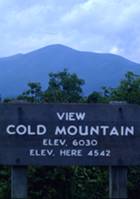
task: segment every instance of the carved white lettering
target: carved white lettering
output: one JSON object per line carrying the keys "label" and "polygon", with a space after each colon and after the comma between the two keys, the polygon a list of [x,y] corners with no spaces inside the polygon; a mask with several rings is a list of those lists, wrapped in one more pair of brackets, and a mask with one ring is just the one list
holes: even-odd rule
{"label": "carved white lettering", "polygon": [[74,121],[79,120],[77,121],[81,120],[84,120],[85,118],[85,114],[86,116],[85,112],[81,113],[83,112],[66,112],[60,113],[58,112],[56,113],[59,120]]}

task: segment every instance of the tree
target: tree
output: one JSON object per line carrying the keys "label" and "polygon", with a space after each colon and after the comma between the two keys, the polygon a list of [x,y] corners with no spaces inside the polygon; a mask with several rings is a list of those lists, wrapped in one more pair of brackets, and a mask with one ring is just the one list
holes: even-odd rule
{"label": "tree", "polygon": [[109,93],[110,100],[121,101],[125,101],[129,103],[133,103],[140,104],[140,76],[137,75],[131,72],[128,72],[125,76],[124,80],[121,81],[119,86],[117,88],[113,88],[112,90],[112,88],[108,89],[108,93]]}
{"label": "tree", "polygon": [[76,102],[80,102],[81,99],[82,101],[82,88],[81,88],[84,83],[84,80],[80,79],[74,72],[73,74],[69,73],[65,68],[64,71],[56,73],[50,73],[49,76],[49,84],[48,88],[45,93],[45,101],[48,102],[64,102],[68,103]]}
{"label": "tree", "polygon": [[96,91],[92,93],[88,96],[87,101],[87,103],[107,103],[108,101],[106,97],[101,94],[103,93],[96,92]]}
{"label": "tree", "polygon": [[41,103],[43,100],[43,96],[44,94],[41,87],[40,83],[36,82],[30,82],[29,84],[28,82],[28,87],[29,87],[27,91],[24,92],[16,98],[19,100],[21,100],[26,101],[32,103]]}

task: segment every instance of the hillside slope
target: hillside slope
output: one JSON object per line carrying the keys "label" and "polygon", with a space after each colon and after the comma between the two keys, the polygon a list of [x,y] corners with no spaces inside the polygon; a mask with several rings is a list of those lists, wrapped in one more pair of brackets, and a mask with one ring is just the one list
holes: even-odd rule
{"label": "hillside slope", "polygon": [[41,82],[44,88],[47,88],[48,80],[48,74],[51,72],[55,72],[62,71],[65,67],[71,72],[75,72],[79,77],[84,79],[86,83],[84,87],[84,93],[88,93],[94,90],[99,90],[103,86],[110,86],[112,87],[117,85],[127,71],[132,71],[140,75],[140,64],[135,63],[128,60],[120,56],[115,55],[111,54],[103,54],[88,52],[84,52],[78,51],[68,47],[61,45],[51,45],[29,53],[25,54],[20,54],[9,57],[4,58],[0,58],[0,93],[2,97],[9,96],[14,96],[19,94],[26,89],[27,83],[34,81]]}

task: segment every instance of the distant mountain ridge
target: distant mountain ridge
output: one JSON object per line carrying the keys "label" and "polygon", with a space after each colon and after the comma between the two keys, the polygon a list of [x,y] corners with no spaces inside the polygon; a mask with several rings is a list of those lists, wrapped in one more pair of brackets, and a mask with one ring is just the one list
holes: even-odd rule
{"label": "distant mountain ridge", "polygon": [[99,90],[103,86],[108,86],[112,87],[117,86],[119,82],[124,76],[125,72],[131,71],[137,74],[140,74],[140,64],[135,63],[129,60],[117,55],[111,54],[104,54],[89,52],[75,50],[69,47],[60,44],[56,44],[45,47],[26,54],[19,54],[12,56],[8,57],[0,58],[0,93],[3,97],[8,96],[10,97],[18,95],[24,91],[27,87],[27,82],[40,82],[44,88],[47,88],[48,82],[48,74],[51,72],[57,72],[61,71],[66,68],[72,73],[76,73],[79,77],[85,80],[84,93],[86,94],[91,92],[95,90]]}

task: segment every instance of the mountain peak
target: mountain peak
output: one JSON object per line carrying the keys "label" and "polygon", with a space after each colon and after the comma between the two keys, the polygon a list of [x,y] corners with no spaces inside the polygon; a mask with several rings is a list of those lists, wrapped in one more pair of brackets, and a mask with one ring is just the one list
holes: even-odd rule
{"label": "mountain peak", "polygon": [[84,91],[86,94],[91,92],[94,90],[98,91],[102,86],[112,87],[116,86],[123,77],[126,72],[131,71],[137,74],[140,74],[140,65],[130,61],[120,56],[109,54],[102,54],[98,53],[88,52],[79,51],[63,45],[59,44],[53,44],[23,55],[21,54],[5,58],[0,59],[0,67],[2,72],[0,74],[0,94],[3,96],[14,96],[19,94],[25,90],[28,82],[40,82],[45,89],[47,88],[48,80],[48,74],[52,72],[55,73],[59,71],[63,71],[64,68],[66,68],[72,73],[76,73],[80,78],[84,79],[86,83],[84,87]]}
{"label": "mountain peak", "polygon": [[60,44],[53,44],[51,45],[45,46],[41,48],[40,48],[26,54],[38,53],[41,54],[39,53],[51,52],[55,52],[53,53],[57,52],[70,50],[77,51],[67,46]]}

